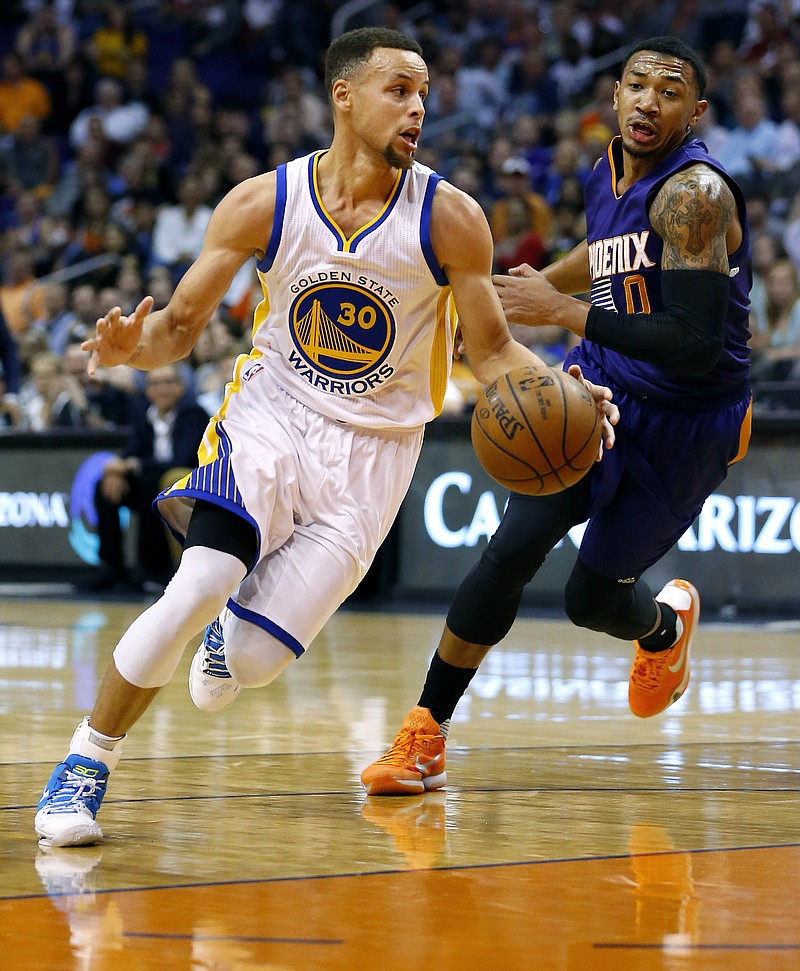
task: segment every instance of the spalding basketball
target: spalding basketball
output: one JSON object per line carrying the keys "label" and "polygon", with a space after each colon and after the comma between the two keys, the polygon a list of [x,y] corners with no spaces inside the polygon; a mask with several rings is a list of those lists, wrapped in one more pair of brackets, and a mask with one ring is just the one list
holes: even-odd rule
{"label": "spalding basketball", "polygon": [[508,372],[480,393],[472,415],[471,428],[472,443],[480,463],[490,476],[501,485],[513,491],[530,495],[545,495],[559,492],[578,482],[590,469],[598,453],[602,422],[594,401],[582,382],[565,372],[544,366],[526,366]]}

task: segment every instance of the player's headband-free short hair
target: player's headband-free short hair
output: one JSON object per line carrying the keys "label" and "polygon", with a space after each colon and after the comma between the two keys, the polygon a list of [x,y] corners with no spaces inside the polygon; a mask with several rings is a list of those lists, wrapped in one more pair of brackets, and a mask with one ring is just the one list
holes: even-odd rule
{"label": "player's headband-free short hair", "polygon": [[707,82],[706,72],[700,55],[679,38],[671,35],[663,35],[645,39],[629,50],[623,60],[622,70],[623,74],[633,56],[642,51],[650,51],[675,57],[686,62],[691,65],[693,72],[699,99],[703,98],[706,90]]}
{"label": "player's headband-free short hair", "polygon": [[422,56],[422,49],[417,41],[399,31],[387,28],[375,27],[366,27],[349,31],[341,35],[330,44],[325,58],[325,84],[327,93],[330,98],[333,83],[340,78],[350,79],[368,62],[374,50],[378,48],[385,48],[410,51]]}

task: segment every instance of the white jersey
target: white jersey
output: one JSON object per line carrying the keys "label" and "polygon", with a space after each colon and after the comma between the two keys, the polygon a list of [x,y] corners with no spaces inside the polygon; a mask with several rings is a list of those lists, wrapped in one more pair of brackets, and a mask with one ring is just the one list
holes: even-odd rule
{"label": "white jersey", "polygon": [[274,224],[264,258],[256,265],[265,296],[254,312],[253,345],[274,378],[287,393],[327,417],[369,429],[418,428],[440,414],[451,368],[456,312],[446,276],[436,261],[430,238],[430,217],[434,191],[440,176],[416,161],[410,170],[400,170],[389,200],[374,219],[347,238],[323,207],[316,171],[323,151],[278,166]]}

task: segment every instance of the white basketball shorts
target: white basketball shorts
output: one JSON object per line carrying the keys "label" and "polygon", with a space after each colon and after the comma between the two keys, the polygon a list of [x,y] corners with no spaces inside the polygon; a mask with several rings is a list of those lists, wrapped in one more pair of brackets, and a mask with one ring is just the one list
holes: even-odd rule
{"label": "white basketball shorts", "polygon": [[395,431],[365,429],[325,418],[284,392],[258,360],[242,358],[237,364],[234,382],[228,386],[225,403],[209,424],[200,452],[200,466],[157,497],[157,509],[177,536],[184,538],[195,497],[221,505],[251,522],[259,536],[259,560],[227,604],[234,614],[267,630],[299,656],[362,579],[394,521],[412,478],[422,444],[423,428]]}

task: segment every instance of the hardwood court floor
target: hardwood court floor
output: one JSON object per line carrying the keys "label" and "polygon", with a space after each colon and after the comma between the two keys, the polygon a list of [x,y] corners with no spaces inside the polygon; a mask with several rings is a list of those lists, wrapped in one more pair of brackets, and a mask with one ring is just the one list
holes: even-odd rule
{"label": "hardwood court floor", "polygon": [[39,850],[31,827],[36,799],[80,717],[89,709],[116,638],[142,606],[21,600],[0,602],[0,967],[5,971],[219,971],[223,969],[395,969],[584,971],[800,969],[800,662],[797,626],[732,627],[700,622],[690,691],[660,718],[638,721],[627,711],[628,646],[557,621],[520,620],[502,647],[491,652],[455,718],[448,753],[449,789],[409,799],[364,798],[357,775],[388,744],[407,709],[414,703],[441,625],[441,617],[340,612],[305,657],[271,687],[243,693],[232,708],[214,717],[193,709],[186,691],[189,650],[178,673],[131,735],[100,814],[107,840],[96,848]]}

